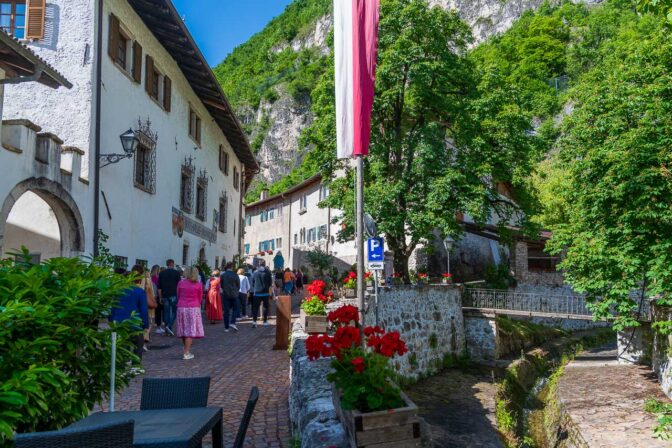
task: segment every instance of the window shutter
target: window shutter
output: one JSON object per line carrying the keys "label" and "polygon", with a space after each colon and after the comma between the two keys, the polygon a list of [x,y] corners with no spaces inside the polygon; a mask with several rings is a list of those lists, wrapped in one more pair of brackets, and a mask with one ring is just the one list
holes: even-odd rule
{"label": "window shutter", "polygon": [[31,39],[38,40],[44,38],[45,20],[46,0],[27,0],[27,11],[25,35],[25,39]]}
{"label": "window shutter", "polygon": [[169,112],[170,112],[171,108],[171,101],[172,83],[169,77],[168,76],[164,76],[164,97],[163,101],[164,105],[164,109]]}
{"label": "window shutter", "polygon": [[134,41],[133,46],[133,80],[137,83],[141,83],[142,63],[142,48],[140,44],[136,41]]}
{"label": "window shutter", "polygon": [[153,91],[153,85],[152,78],[154,70],[153,58],[147,54],[146,59],[146,64],[145,71],[146,69],[145,84],[146,90],[149,95],[153,97],[157,95]]}
{"label": "window shutter", "polygon": [[119,19],[113,14],[110,15],[109,26],[108,53],[110,57],[114,60],[116,60],[119,43]]}
{"label": "window shutter", "polygon": [[201,122],[200,118],[197,117],[196,120],[196,140],[200,145],[201,141]]}

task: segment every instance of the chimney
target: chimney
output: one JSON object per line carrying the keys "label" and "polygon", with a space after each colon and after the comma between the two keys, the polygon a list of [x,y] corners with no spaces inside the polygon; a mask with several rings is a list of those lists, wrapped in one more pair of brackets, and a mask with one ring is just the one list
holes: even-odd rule
{"label": "chimney", "polygon": [[269,191],[266,187],[265,189],[263,189],[261,193],[260,200],[264,200],[268,198],[269,196]]}

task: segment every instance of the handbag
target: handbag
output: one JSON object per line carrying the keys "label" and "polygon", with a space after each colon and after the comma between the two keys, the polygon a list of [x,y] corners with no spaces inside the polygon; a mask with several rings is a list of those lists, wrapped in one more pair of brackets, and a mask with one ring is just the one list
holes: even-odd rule
{"label": "handbag", "polygon": [[142,281],[142,286],[146,294],[147,300],[147,304],[148,308],[153,309],[157,308],[157,303],[155,295],[153,286],[151,281],[144,278]]}

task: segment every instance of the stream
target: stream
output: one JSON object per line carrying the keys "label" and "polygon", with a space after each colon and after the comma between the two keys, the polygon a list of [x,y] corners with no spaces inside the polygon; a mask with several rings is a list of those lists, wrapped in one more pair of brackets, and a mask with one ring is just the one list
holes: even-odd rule
{"label": "stream", "polygon": [[496,372],[491,368],[480,366],[472,366],[461,369],[448,369],[411,387],[406,391],[410,397],[420,408],[420,416],[424,419],[429,440],[429,446],[438,448],[455,447],[478,447],[497,448],[504,447],[497,430],[495,415]]}

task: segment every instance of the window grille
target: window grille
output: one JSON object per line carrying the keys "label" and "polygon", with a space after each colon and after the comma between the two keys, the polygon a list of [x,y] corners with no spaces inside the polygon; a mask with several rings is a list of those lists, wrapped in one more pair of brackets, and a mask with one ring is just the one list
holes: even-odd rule
{"label": "window grille", "polygon": [[192,213],[193,209],[193,188],[195,170],[192,157],[187,157],[182,165],[181,170],[180,195],[180,209],[186,213]]}
{"label": "window grille", "polygon": [[227,196],[225,192],[220,196],[219,203],[219,221],[218,225],[220,232],[225,233],[227,232],[227,223],[228,205]]}
{"label": "window grille", "polygon": [[156,194],[156,147],[159,135],[151,130],[151,123],[148,118],[144,124],[138,118],[138,127],[136,134],[139,140],[135,155],[134,174],[134,186],[148,193],[152,194]]}
{"label": "window grille", "polygon": [[207,198],[208,179],[206,170],[202,170],[199,174],[196,184],[196,218],[204,222],[206,218]]}

